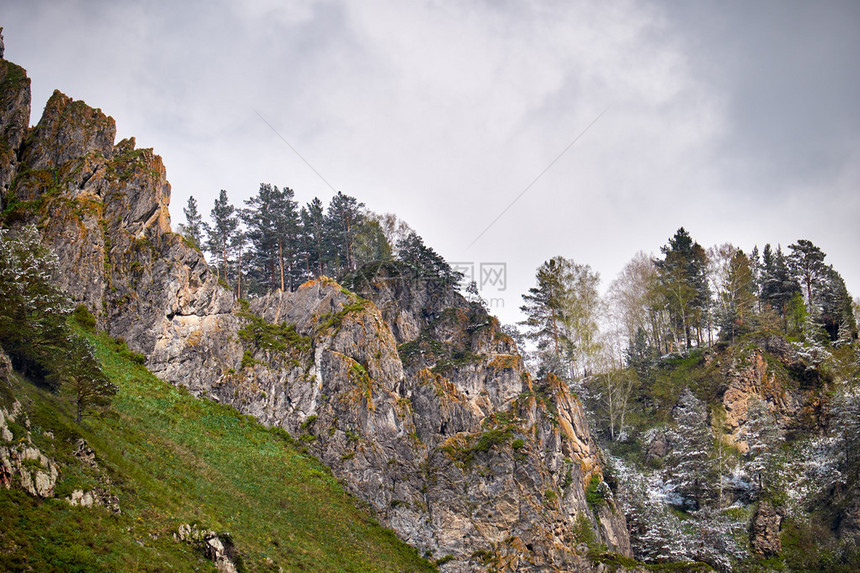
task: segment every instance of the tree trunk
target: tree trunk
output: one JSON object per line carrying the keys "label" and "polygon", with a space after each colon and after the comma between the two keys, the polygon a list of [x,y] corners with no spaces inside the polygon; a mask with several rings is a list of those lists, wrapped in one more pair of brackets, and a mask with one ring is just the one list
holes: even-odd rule
{"label": "tree trunk", "polygon": [[280,281],[280,288],[283,293],[284,289],[284,267],[283,252],[282,241],[279,237],[278,243],[279,253],[279,259]]}
{"label": "tree trunk", "polygon": [[241,300],[241,288],[242,266],[241,268],[242,262],[242,256],[240,252],[238,259],[237,278],[237,289],[236,298]]}
{"label": "tree trunk", "polygon": [[227,276],[228,278],[227,269],[227,252],[226,241],[223,250],[223,267],[225,272],[224,275],[224,281],[227,282]]}

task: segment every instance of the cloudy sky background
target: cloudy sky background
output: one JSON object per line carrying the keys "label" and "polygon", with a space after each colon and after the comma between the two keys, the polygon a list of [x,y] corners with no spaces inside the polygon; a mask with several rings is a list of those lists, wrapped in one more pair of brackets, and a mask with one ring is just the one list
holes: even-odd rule
{"label": "cloudy sky background", "polygon": [[[152,147],[164,160],[173,189],[173,225],[183,222],[182,208],[193,194],[205,215],[222,187],[238,207],[265,182],[293,188],[302,203],[317,195],[327,202],[334,191],[279,138],[286,139],[333,188],[358,197],[373,211],[397,213],[450,261],[506,262],[507,290],[485,289],[503,320],[513,321],[538,264],[559,254],[598,270],[605,288],[638,250],[656,253],[681,225],[704,247],[730,242],[746,250],[808,238],[823,249],[854,295],[860,294],[860,74],[860,2],[492,2],[259,0],[251,2],[52,2],[6,1],[1,15],[8,59],[26,67],[32,80],[34,124],[54,88],[101,109],[117,120],[118,138],[135,136],[139,147]],[[585,133],[476,243],[469,245],[585,129]]]}

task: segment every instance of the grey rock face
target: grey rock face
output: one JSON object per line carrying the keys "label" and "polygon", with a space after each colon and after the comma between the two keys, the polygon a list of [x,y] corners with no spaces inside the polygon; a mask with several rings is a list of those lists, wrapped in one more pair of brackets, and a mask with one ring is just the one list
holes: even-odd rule
{"label": "grey rock face", "polygon": [[199,529],[196,525],[182,524],[174,535],[175,540],[188,543],[197,547],[207,559],[212,560],[218,573],[236,573],[238,570],[234,562],[237,552],[229,535]]}
{"label": "grey rock face", "polygon": [[30,111],[30,80],[23,69],[13,63],[0,59],[0,207],[5,207],[5,196],[17,172],[17,152],[27,134]]}
{"label": "grey rock face", "polygon": [[56,90],[47,103],[41,119],[33,131],[32,137],[24,148],[22,161],[34,170],[60,167],[72,160],[76,160],[92,153],[109,159],[113,153],[113,144],[117,128],[113,119],[105,116],[99,110],[91,108],[81,101],[75,101]]}
{"label": "grey rock face", "polygon": [[599,451],[591,437],[581,405],[558,380],[532,381],[512,340],[501,332],[498,322],[445,285],[397,273],[396,266],[374,268],[349,285],[358,295],[325,278],[307,283],[292,293],[275,293],[241,306],[210,271],[203,256],[170,230],[168,207],[170,190],[160,158],[128,139],[114,146],[114,120],[56,92],[31,136],[16,150],[28,175],[17,179],[12,193],[33,208],[16,211],[20,224],[37,219],[45,240],[59,255],[65,287],[77,302],[85,304],[112,335],[124,337],[131,348],[146,355],[147,366],[157,375],[196,394],[226,403],[268,425],[283,427],[326,463],[351,492],[365,500],[400,537],[435,559],[445,559],[444,571],[503,570],[592,570],[577,533],[585,522],[601,543],[629,555],[626,525],[611,498],[596,514],[586,501],[585,488],[593,476],[603,476]]}
{"label": "grey rock face", "polygon": [[[25,436],[14,436],[8,426],[8,422],[14,422],[21,414],[21,404],[16,399],[8,409],[0,407],[0,483],[8,489],[14,486],[19,487],[34,497],[48,498],[54,496],[54,487],[59,474],[59,469],[56,463],[45,455],[41,450],[33,445],[28,430]],[[25,427],[29,427],[29,420],[22,420]]]}

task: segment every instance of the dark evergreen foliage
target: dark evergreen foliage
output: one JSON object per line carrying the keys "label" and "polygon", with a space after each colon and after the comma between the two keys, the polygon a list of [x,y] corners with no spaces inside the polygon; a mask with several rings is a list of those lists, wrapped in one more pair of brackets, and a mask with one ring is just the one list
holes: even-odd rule
{"label": "dark evergreen foliage", "polygon": [[451,285],[455,285],[463,279],[463,274],[455,270],[433,249],[425,245],[423,239],[413,231],[404,239],[397,244],[397,259],[408,265],[417,272],[418,276],[442,281]]}
{"label": "dark evergreen foliage", "polygon": [[206,247],[216,262],[216,269],[220,278],[228,282],[229,257],[234,233],[238,230],[239,222],[235,207],[229,203],[226,190],[222,189],[210,213],[212,224],[205,226],[207,237]]}
{"label": "dark evergreen foliage", "polygon": [[660,247],[665,257],[654,261],[658,274],[658,289],[670,314],[673,327],[678,336],[682,336],[688,349],[692,346],[692,334],[695,329],[698,344],[702,342],[702,332],[707,323],[710,295],[707,279],[707,258],[704,250],[698,243],[694,242],[688,232],[682,226],[664,247]]}
{"label": "dark evergreen foliage", "polygon": [[198,209],[197,200],[192,196],[190,196],[187,203],[187,206],[183,208],[183,212],[186,218],[186,224],[181,226],[181,232],[185,238],[193,244],[198,249],[202,248],[203,241],[204,223]]}

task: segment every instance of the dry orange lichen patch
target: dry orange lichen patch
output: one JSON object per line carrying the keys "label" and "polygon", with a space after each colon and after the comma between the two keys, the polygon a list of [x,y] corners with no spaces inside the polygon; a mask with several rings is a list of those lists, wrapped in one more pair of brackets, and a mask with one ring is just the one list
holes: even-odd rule
{"label": "dry orange lichen patch", "polygon": [[518,369],[523,367],[522,359],[520,356],[512,354],[496,354],[488,364],[489,368],[500,369]]}
{"label": "dry orange lichen patch", "polygon": [[323,286],[335,286],[341,288],[337,281],[332,278],[325,275],[321,275],[317,280],[318,283]]}
{"label": "dry orange lichen patch", "polygon": [[429,368],[425,368],[418,371],[417,375],[419,383],[425,385],[431,385],[434,389],[436,397],[440,399],[440,404],[446,412],[452,402],[466,403],[466,399],[453,383],[452,383],[440,374],[432,372]]}
{"label": "dry orange lichen patch", "polygon": [[190,347],[194,347],[198,346],[201,340],[202,336],[202,330],[195,330],[187,337],[186,342],[186,346]]}

